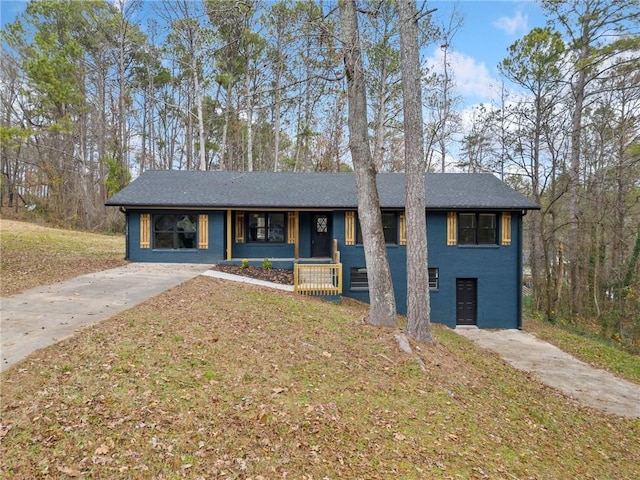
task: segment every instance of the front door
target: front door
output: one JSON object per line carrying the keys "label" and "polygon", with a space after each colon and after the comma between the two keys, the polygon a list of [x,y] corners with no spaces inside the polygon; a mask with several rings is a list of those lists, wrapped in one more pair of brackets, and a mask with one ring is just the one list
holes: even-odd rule
{"label": "front door", "polygon": [[456,281],[456,325],[477,325],[477,279],[473,278],[458,278]]}
{"label": "front door", "polygon": [[330,257],[330,218],[328,214],[316,214],[312,216],[311,233],[311,257]]}

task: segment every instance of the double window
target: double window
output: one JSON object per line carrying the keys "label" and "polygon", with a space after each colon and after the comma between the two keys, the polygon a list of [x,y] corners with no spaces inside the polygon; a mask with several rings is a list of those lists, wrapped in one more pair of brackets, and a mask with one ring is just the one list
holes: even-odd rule
{"label": "double window", "polygon": [[271,212],[250,212],[248,215],[248,242],[260,242],[285,243],[285,213]]}
{"label": "double window", "polygon": [[153,216],[153,248],[158,249],[196,249],[198,246],[197,241],[198,237],[197,234],[198,216],[187,214],[157,214]]}
{"label": "double window", "polygon": [[458,244],[463,245],[497,245],[497,215],[494,213],[458,213]]}
{"label": "double window", "polygon": [[[386,244],[398,244],[398,212],[382,212],[382,220],[383,232]],[[357,222],[356,239],[356,244],[363,244],[362,232],[359,221]]]}

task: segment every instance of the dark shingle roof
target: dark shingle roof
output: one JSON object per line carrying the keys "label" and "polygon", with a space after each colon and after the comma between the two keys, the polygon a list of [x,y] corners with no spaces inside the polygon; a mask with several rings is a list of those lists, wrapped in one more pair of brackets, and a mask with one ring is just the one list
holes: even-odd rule
{"label": "dark shingle roof", "polygon": [[[357,208],[357,202],[354,173],[298,173],[195,171],[154,170],[144,172],[129,185],[109,199],[105,204],[110,206],[139,207],[231,208]],[[435,173],[426,175],[426,208],[434,209],[538,209],[537,204],[508,186],[492,174],[484,173],[473,174],[459,173]],[[381,208],[404,208],[404,173],[384,173],[377,176]]]}

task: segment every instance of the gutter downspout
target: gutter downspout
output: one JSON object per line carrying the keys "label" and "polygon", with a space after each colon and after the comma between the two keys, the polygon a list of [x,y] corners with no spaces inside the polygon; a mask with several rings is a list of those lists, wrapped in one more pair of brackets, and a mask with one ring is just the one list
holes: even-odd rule
{"label": "gutter downspout", "polygon": [[523,210],[518,223],[518,240],[517,263],[517,282],[516,280],[517,288],[517,329],[522,330],[522,315],[523,301],[522,297],[523,281],[523,228],[524,218],[527,212]]}
{"label": "gutter downspout", "polygon": [[119,209],[121,213],[125,214],[125,255],[124,259],[129,260],[130,253],[129,238],[129,216],[127,211],[124,207],[120,207]]}

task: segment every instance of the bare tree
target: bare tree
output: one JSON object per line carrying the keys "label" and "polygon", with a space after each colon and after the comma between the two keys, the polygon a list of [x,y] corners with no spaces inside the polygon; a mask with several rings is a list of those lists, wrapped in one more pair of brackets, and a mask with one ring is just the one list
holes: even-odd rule
{"label": "bare tree", "polygon": [[355,171],[358,203],[358,213],[362,233],[369,284],[370,308],[367,322],[379,326],[396,326],[396,309],[394,292],[389,269],[377,188],[376,171],[370,148],[368,134],[366,93],[356,5],[355,0],[341,0],[339,4],[341,33],[343,44],[345,73],[347,78],[349,143]]}
{"label": "bare tree", "polygon": [[425,100],[430,118],[427,122],[427,168],[431,170],[434,166],[433,161],[434,154],[439,149],[440,159],[440,171],[445,172],[447,155],[451,140],[460,130],[460,115],[454,110],[460,100],[455,91],[455,82],[450,69],[450,61],[449,52],[454,38],[463,25],[464,19],[455,8],[447,22],[440,25],[440,48],[442,52],[442,60],[440,72],[428,78],[426,84],[431,87],[432,93]]}
{"label": "bare tree", "polygon": [[404,118],[405,168],[405,203],[407,246],[407,333],[420,342],[433,343],[430,328],[430,304],[428,282],[427,240],[425,200],[425,182],[426,160],[424,153],[424,138],[422,110],[420,64],[418,41],[418,13],[415,0],[399,0],[399,9],[402,81]]}
{"label": "bare tree", "polygon": [[569,179],[569,251],[571,314],[580,314],[581,310],[583,283],[579,277],[581,261],[579,247],[581,243],[580,218],[580,203],[581,146],[583,123],[583,115],[591,93],[588,86],[609,69],[610,60],[616,56],[637,48],[637,41],[629,41],[630,27],[638,22],[638,0],[620,0],[613,2],[606,0],[574,0],[568,1],[544,0],[541,5],[551,15],[551,22],[558,24],[565,30],[568,44],[572,50],[573,72],[570,84],[573,101]]}

